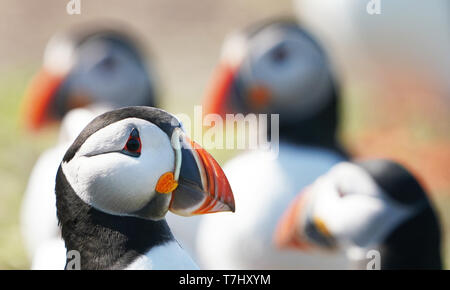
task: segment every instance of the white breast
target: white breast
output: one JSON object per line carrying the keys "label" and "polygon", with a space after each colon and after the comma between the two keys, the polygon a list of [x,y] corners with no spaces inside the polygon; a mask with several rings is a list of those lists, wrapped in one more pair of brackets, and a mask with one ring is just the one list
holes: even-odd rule
{"label": "white breast", "polygon": [[64,270],[66,262],[66,250],[64,242],[61,238],[57,237],[52,239],[47,240],[40,245],[37,249],[32,261],[31,268],[33,270]]}
{"label": "white breast", "polygon": [[188,217],[179,216],[169,212],[166,215],[166,220],[175,238],[196,262],[198,259],[198,255],[196,249],[196,241],[198,229],[200,222],[203,217],[200,215]]}
{"label": "white breast", "polygon": [[281,143],[278,159],[273,160],[263,152],[246,153],[230,161],[224,168],[226,174],[230,182],[236,201],[236,214],[227,213],[205,216],[201,222],[198,236],[197,249],[200,255],[199,263],[203,268],[222,269],[261,269],[346,268],[347,260],[344,254],[322,256],[315,254],[311,255],[290,251],[280,251],[275,248],[272,241],[275,227],[281,215],[296,194],[335,164],[344,160],[339,156],[332,152],[311,147],[300,147]]}
{"label": "white breast", "polygon": [[148,253],[139,257],[131,264],[125,270],[198,270],[198,267],[187,253],[188,252],[184,251],[176,241],[171,242],[152,248]]}
{"label": "white breast", "polygon": [[46,151],[40,157],[33,168],[23,200],[21,211],[21,229],[25,244],[30,258],[34,257],[41,245],[46,242],[59,237],[59,229],[57,221],[56,212],[55,180],[58,167],[69,144],[62,144]]}

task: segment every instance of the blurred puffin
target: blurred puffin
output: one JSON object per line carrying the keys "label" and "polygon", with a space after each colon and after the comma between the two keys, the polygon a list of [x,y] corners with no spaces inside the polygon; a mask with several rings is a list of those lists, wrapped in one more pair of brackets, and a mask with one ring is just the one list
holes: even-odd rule
{"label": "blurred puffin", "polygon": [[[295,252],[287,253],[279,250],[272,244],[272,237],[277,221],[299,188],[311,183],[335,164],[347,159],[346,153],[342,150],[337,138],[339,95],[330,65],[324,52],[316,41],[294,21],[282,20],[260,23],[233,34],[226,39],[219,67],[206,103],[206,113],[224,114],[229,113],[256,113],[279,114],[279,152],[277,158],[273,158],[273,152],[262,150],[253,150],[239,155],[223,166],[240,207],[234,216],[225,215],[210,217],[202,217],[198,231],[197,245],[199,261],[203,267],[217,269],[266,269],[339,268],[347,261],[343,254],[327,258]],[[214,251],[204,247],[209,244],[215,244]]]}
{"label": "blurred puffin", "polygon": [[56,178],[56,197],[57,213],[67,251],[77,250],[80,254],[81,269],[197,269],[195,264],[174,238],[164,218],[168,210],[182,216],[186,216],[226,211],[234,211],[234,199],[227,179],[217,162],[202,148],[187,138],[178,120],[170,114],[162,110],[149,107],[129,107],[108,112],[94,119],[80,134],[65,154]]}
{"label": "blurred puffin", "polygon": [[[26,93],[23,105],[23,123],[29,129],[37,131],[53,121],[62,120],[59,144],[43,153],[39,158],[32,171],[23,201],[21,213],[21,226],[25,244],[32,262],[32,268],[45,269],[62,268],[64,260],[59,259],[55,245],[62,244],[57,224],[54,191],[55,178],[58,167],[64,153],[82,129],[96,116],[111,109],[134,105],[156,106],[155,78],[153,69],[147,65],[139,45],[127,30],[112,28],[112,24],[76,28],[54,36],[46,47],[42,69],[33,79]],[[65,254],[63,246],[59,252]]]}
{"label": "blurred puffin", "polygon": [[77,27],[71,30],[55,35],[49,42],[45,50],[42,68],[33,79],[27,91],[23,105],[23,117],[25,125],[31,129],[39,129],[52,120],[60,120],[72,109],[93,104],[106,104],[113,108],[137,105],[156,106],[154,76],[151,66],[147,66],[138,42],[128,31],[114,28],[110,25],[97,25],[93,27]]}
{"label": "blurred puffin", "polygon": [[330,251],[338,249],[346,250],[350,258],[354,263],[353,267],[366,269],[371,250],[376,250],[380,252],[379,269],[442,269],[440,249],[441,238],[439,222],[427,195],[416,179],[402,166],[390,160],[377,159],[355,163],[344,162],[337,165],[307,188],[290,206],[279,223],[275,239],[280,247],[308,250],[323,249]]}

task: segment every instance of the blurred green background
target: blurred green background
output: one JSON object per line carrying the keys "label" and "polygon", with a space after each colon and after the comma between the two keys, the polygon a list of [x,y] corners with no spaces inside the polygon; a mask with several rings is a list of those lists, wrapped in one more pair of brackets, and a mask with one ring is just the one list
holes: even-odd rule
{"label": "blurred green background", "polygon": [[[53,33],[79,22],[95,19],[117,19],[125,21],[135,28],[152,53],[161,81],[160,91],[164,108],[174,113],[193,114],[192,104],[201,104],[210,76],[218,60],[222,40],[229,31],[268,17],[293,14],[291,1],[252,0],[248,1],[229,0],[215,1],[204,0],[186,1],[161,0],[153,1],[135,0],[126,2],[117,0],[96,0],[82,1],[81,15],[67,15],[66,8],[67,1],[56,0],[32,1],[2,0],[0,4],[0,219],[0,269],[25,269],[30,265],[21,240],[19,224],[19,212],[22,196],[32,167],[40,153],[56,142],[57,128],[51,127],[35,135],[26,132],[20,126],[20,103],[29,80],[39,67],[45,45]],[[439,98],[431,98],[428,91],[423,91],[412,86],[407,99],[400,97],[405,94],[391,87],[386,88],[363,76],[355,77],[348,73],[342,78],[344,97],[341,137],[352,153],[359,157],[390,157],[402,162],[421,178],[430,193],[442,219],[442,226],[445,232],[444,250],[447,268],[450,267],[450,123],[449,104]],[[221,164],[237,152],[216,150],[212,152]]]}

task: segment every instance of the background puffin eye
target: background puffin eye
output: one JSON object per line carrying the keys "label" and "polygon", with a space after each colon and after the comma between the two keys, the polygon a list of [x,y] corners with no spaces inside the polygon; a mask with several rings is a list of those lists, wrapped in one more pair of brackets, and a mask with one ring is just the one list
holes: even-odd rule
{"label": "background puffin eye", "polygon": [[141,153],[141,148],[142,146],[138,130],[135,128],[133,128],[127,141],[122,151],[122,153],[135,157],[139,157]]}
{"label": "background puffin eye", "polygon": [[104,71],[108,72],[112,71],[116,68],[117,64],[117,60],[112,56],[107,56],[103,59],[97,64],[98,68]]}
{"label": "background puffin eye", "polygon": [[282,45],[277,48],[271,53],[272,60],[277,63],[279,63],[283,61],[287,58],[288,54],[288,52],[287,48],[283,45]]}

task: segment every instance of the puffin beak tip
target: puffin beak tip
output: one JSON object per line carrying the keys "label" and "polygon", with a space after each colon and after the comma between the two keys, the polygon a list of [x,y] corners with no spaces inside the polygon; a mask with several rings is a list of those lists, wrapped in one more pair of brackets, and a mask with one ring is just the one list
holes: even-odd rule
{"label": "puffin beak tip", "polygon": [[229,211],[235,212],[235,200],[228,180],[219,164],[207,151],[184,135],[182,137],[181,162],[180,171],[177,189],[173,192],[170,210],[178,215],[188,216]]}

